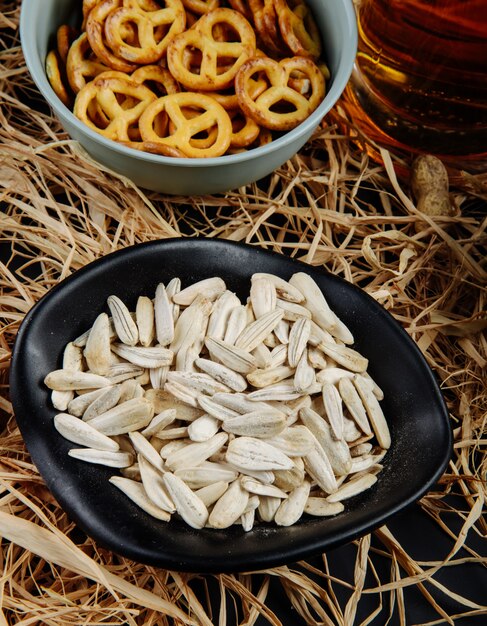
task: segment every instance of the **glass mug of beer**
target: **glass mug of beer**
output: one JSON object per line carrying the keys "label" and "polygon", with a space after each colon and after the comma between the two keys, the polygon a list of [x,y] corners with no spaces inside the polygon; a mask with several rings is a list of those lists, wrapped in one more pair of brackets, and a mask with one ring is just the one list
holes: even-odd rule
{"label": "glass mug of beer", "polygon": [[359,34],[359,44],[355,67],[345,95],[345,103],[354,123],[371,139],[394,152],[435,154],[452,167],[476,171],[487,169],[487,0],[363,0],[356,5]]}

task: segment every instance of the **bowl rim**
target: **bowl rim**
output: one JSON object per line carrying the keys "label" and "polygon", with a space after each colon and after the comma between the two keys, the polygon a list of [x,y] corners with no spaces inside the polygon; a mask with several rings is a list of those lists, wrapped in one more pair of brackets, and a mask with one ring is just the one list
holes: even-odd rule
{"label": "bowl rim", "polygon": [[[143,563],[185,571],[207,573],[259,570],[301,560],[346,543],[385,524],[389,519],[413,505],[435,484],[449,463],[452,451],[452,431],[447,407],[434,373],[417,345],[398,321],[383,307],[363,289],[328,271],[324,268],[312,266],[312,271],[324,276],[327,280],[358,292],[365,297],[379,318],[384,320],[405,343],[417,359],[425,376],[431,384],[433,395],[441,414],[445,447],[439,456],[436,468],[428,477],[415,487],[407,497],[397,501],[380,514],[375,513],[373,519],[366,518],[352,527],[346,527],[331,535],[322,537],[318,532],[305,548],[301,545],[287,547],[285,560],[280,554],[263,552],[257,556],[249,555],[247,560],[236,564],[234,555],[205,564],[205,570],[196,569],[198,557],[194,557],[182,562],[173,555],[165,555],[163,563],[160,554],[152,559],[141,559],[139,551],[130,548],[117,552],[117,548],[109,543],[72,512],[69,499],[55,489],[54,494],[61,507],[68,511],[71,518],[96,541],[113,551]],[[22,416],[22,396],[19,385],[22,356],[19,349],[25,342],[37,311],[68,284],[78,281],[93,270],[99,270],[117,258],[128,258],[133,252],[184,243],[189,246],[194,242],[211,250],[214,244],[236,250],[250,248],[266,256],[282,257],[279,253],[242,243],[219,238],[211,239],[196,237],[192,238],[169,238],[139,243],[110,253],[91,262],[50,289],[28,312],[21,324],[14,344],[10,374],[11,395],[15,412]],[[37,464],[37,452],[34,448],[36,438],[26,436],[25,441],[33,460]],[[297,271],[302,271],[305,264],[290,257],[283,258],[296,266]],[[25,417],[20,417],[19,424],[25,425]],[[48,489],[54,487],[47,480]]]}
{"label": "bowl rim", "polygon": [[22,0],[20,16],[20,41],[29,74],[44,98],[60,120],[67,119],[70,124],[75,126],[79,133],[105,148],[124,156],[140,161],[179,167],[206,167],[236,164],[271,154],[314,130],[339,99],[351,75],[358,46],[358,32],[355,12],[352,0],[338,0],[343,9],[347,28],[349,32],[339,63],[341,70],[339,80],[334,79],[329,90],[320,104],[310,116],[295,128],[268,144],[237,154],[206,158],[170,157],[149,153],[122,145],[99,134],[81,122],[66,105],[64,105],[55,93],[48,81],[40,58],[37,54],[37,39],[35,26],[36,22],[29,14],[34,6],[40,7],[39,0]]}

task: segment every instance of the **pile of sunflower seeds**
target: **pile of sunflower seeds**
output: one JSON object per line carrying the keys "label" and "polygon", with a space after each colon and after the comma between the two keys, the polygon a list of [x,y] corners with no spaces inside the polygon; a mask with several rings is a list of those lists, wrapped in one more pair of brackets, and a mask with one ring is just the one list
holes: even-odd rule
{"label": "pile of sunflower seeds", "polygon": [[65,346],[62,368],[48,374],[44,379],[58,413],[53,420],[57,431],[70,441],[84,447],[71,449],[68,455],[83,461],[120,469],[109,481],[147,513],[166,522],[175,514],[193,528],[225,528],[238,523],[248,532],[255,523],[270,522],[283,526],[293,525],[302,515],[333,516],[344,510],[343,501],[373,486],[382,467],[381,462],[391,443],[389,430],[380,403],[384,394],[367,373],[368,360],[351,347],[354,336],[329,306],[320,288],[307,273],[295,273],[288,282],[272,274],[253,274],[249,297],[244,305],[219,276],[205,279],[182,289],[179,277],[157,287],[154,298],[139,296],[134,313],[115,294],[107,298],[109,313],[100,313],[89,330]]}

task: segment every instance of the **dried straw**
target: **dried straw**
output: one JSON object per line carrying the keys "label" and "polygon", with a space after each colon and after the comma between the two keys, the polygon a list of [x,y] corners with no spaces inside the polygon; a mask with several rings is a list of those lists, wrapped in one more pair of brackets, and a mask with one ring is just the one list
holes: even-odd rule
{"label": "dried straw", "polygon": [[[65,134],[40,99],[24,65],[18,38],[19,1],[4,0],[0,13],[0,232],[4,260],[0,272],[0,447],[0,533],[2,537],[0,593],[0,624],[127,624],[136,625],[227,624],[284,623],[268,605],[269,590],[278,588],[305,623],[346,626],[384,621],[392,614],[404,625],[408,612],[408,587],[419,590],[438,616],[427,624],[439,624],[486,615],[487,607],[455,593],[440,582],[442,570],[469,565],[485,565],[485,558],[472,547],[472,537],[486,536],[485,509],[487,458],[485,373],[487,361],[486,322],[486,228],[487,174],[460,174],[453,179],[452,199],[457,209],[455,217],[433,219],[418,213],[408,189],[408,165],[383,152],[384,167],[371,162],[356,142],[357,132],[339,104],[327,117],[306,147],[265,181],[223,195],[187,198],[148,193],[92,162]],[[168,237],[197,235],[230,239],[276,251],[324,268],[362,287],[394,315],[415,340],[441,382],[454,431],[454,457],[437,487],[420,501],[421,508],[451,540],[452,549],[441,560],[418,563],[386,526],[349,546],[350,562],[356,564],[350,580],[332,559],[323,554],[321,564],[303,563],[245,575],[196,576],[161,570],[115,556],[80,534],[46,489],[25,448],[13,415],[8,392],[10,354],[19,324],[30,307],[57,282],[98,257],[131,244]],[[459,607],[456,615],[449,615],[437,590],[447,594]],[[381,579],[380,560],[389,562],[388,579]],[[363,598],[375,609],[363,616]]]}

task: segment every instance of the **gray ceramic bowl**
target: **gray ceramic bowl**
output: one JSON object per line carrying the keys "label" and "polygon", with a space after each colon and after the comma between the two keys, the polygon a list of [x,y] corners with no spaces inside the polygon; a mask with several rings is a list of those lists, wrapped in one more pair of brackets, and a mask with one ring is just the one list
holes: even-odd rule
{"label": "gray ceramic bowl", "polygon": [[59,100],[50,86],[45,73],[44,64],[58,26],[64,23],[78,24],[80,1],[76,0],[23,0],[21,7],[20,33],[22,46],[27,66],[34,81],[69,135],[80,143],[93,158],[113,170],[128,177],[141,187],[170,194],[194,195],[227,191],[260,179],[275,170],[295,154],[307,141],[324,116],[333,106],[343,92],[352,70],[357,48],[357,29],[352,0],[307,0],[314,14],[322,35],[326,59],[332,75],[325,98],[322,103],[308,119],[296,128],[267,145],[244,153],[207,159],[194,159],[172,158],[144,153],[125,147],[103,137],[90,129],[76,118]]}

